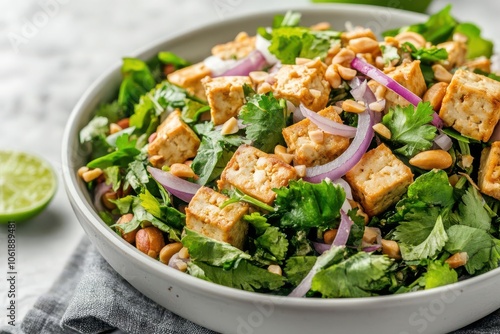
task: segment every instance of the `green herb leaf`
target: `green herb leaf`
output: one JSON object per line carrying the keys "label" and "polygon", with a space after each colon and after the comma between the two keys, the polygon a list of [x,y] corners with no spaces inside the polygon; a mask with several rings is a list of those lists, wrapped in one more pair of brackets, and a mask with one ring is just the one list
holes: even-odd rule
{"label": "green herb leaf", "polygon": [[282,129],[286,127],[286,122],[287,118],[285,101],[276,99],[271,92],[264,94],[256,94],[248,85],[244,85],[244,90],[247,103],[241,107],[239,117],[247,127],[245,129],[246,137],[253,142],[253,146],[265,152],[269,153],[273,152],[275,146],[279,144],[284,145],[284,141],[282,133]]}
{"label": "green herb leaf", "polygon": [[336,185],[331,182],[323,181],[317,184],[310,183],[300,180],[290,182],[288,187],[284,187],[273,190],[278,194],[274,204],[277,209],[277,214],[281,217],[280,221],[281,227],[290,227],[297,230],[308,230],[313,227],[331,228],[337,223],[340,216],[340,209],[345,199],[345,193],[342,187]]}
{"label": "green herb leaf", "polygon": [[421,285],[425,286],[425,289],[429,289],[454,283],[458,281],[458,276],[457,272],[453,269],[449,267],[447,263],[442,264],[442,263],[435,261],[431,261],[427,268],[427,272],[423,275],[423,279]]}
{"label": "green herb leaf", "polygon": [[107,118],[102,116],[96,116],[83,128],[80,131],[79,136],[81,145],[87,142],[91,142],[95,138],[101,136],[106,136],[109,130],[109,122]]}
{"label": "green herb leaf", "polygon": [[461,201],[458,206],[458,212],[451,216],[459,224],[481,229],[486,231],[490,231],[491,227],[491,217],[486,209],[481,196],[477,190],[472,186],[470,186],[462,197]]}
{"label": "green herb leaf", "polygon": [[389,113],[384,116],[382,122],[391,132],[392,136],[390,140],[394,147],[399,147],[394,151],[407,157],[411,157],[422,151],[430,149],[433,144],[433,140],[436,135],[436,128],[428,123],[432,121],[434,112],[429,102],[418,104],[416,109],[412,104],[405,107],[397,106],[390,109]]}
{"label": "green herb leaf", "polygon": [[457,25],[454,32],[462,34],[467,37],[467,59],[472,59],[484,56],[488,58],[492,57],[494,44],[492,42],[481,37],[481,29],[474,24],[470,23],[462,23]]}
{"label": "green herb leaf", "polygon": [[421,260],[429,258],[433,258],[442,250],[446,243],[448,239],[448,235],[446,233],[441,216],[439,215],[433,228],[426,239],[420,244],[400,243],[400,246],[402,258],[406,261],[417,260]]}
{"label": "green herb leaf", "polygon": [[164,64],[173,65],[175,69],[179,69],[190,65],[192,64],[190,62],[175,54],[171,52],[165,51],[163,51],[158,53],[158,59]]}
{"label": "green herb leaf", "polygon": [[145,62],[139,59],[133,58],[124,58],[121,71],[124,78],[120,87],[118,99],[118,103],[130,114],[133,112],[135,104],[139,102],[140,97],[154,87],[156,83],[154,78],[150,70]]}
{"label": "green herb leaf", "polygon": [[448,59],[448,54],[447,49],[434,47],[430,48],[421,48],[417,49],[411,42],[406,42],[402,44],[402,48],[407,50],[411,54],[412,58],[419,60],[423,63],[428,64],[441,61]]}
{"label": "green herb leaf", "polygon": [[222,267],[225,269],[229,269],[237,266],[242,259],[251,259],[250,255],[233,246],[228,243],[221,242],[207,237],[199,233],[186,228],[184,237],[182,239],[183,246],[188,248],[191,259],[195,261],[200,261],[213,266]]}
{"label": "green herb leaf", "polygon": [[200,261],[195,260],[188,263],[188,270],[191,275],[218,284],[234,288],[253,292],[256,291],[274,291],[279,289],[286,283],[286,279],[282,276],[272,273],[265,269],[257,267],[245,260],[241,260],[236,267],[229,270],[226,270],[220,267],[210,265]]}
{"label": "green herb leaf", "polygon": [[289,242],[288,242],[286,234],[282,233],[277,227],[272,226],[263,220],[267,219],[254,212],[252,215],[248,215],[244,217],[245,221],[249,222],[256,230],[257,237],[255,238],[254,242],[256,249],[255,258],[267,260],[276,263],[280,263],[285,260],[288,249]]}
{"label": "green herb leaf", "polygon": [[317,258],[314,256],[295,256],[290,258],[286,261],[286,265],[284,269],[285,276],[287,277],[288,282],[295,286],[299,285],[300,283],[311,270],[315,263]]}
{"label": "green herb leaf", "polygon": [[116,150],[104,156],[95,159],[88,163],[86,167],[93,168],[99,168],[103,169],[112,166],[118,166],[126,168],[128,164],[134,160],[136,156],[140,154],[140,152],[135,146],[137,140],[130,140],[128,134],[125,133],[119,137],[116,142]]}
{"label": "green herb leaf", "polygon": [[453,197],[453,188],[450,184],[446,172],[439,170],[432,170],[416,178],[414,182],[409,186],[407,194],[409,198],[427,203],[429,205],[439,205],[444,208],[453,205],[455,201]]}
{"label": "green herb leaf", "polygon": [[326,269],[320,271],[313,277],[311,290],[319,292],[326,298],[336,298],[365,297],[378,295],[380,291],[390,285],[389,272],[389,268],[393,262],[386,256],[376,255],[360,252],[347,259]]}

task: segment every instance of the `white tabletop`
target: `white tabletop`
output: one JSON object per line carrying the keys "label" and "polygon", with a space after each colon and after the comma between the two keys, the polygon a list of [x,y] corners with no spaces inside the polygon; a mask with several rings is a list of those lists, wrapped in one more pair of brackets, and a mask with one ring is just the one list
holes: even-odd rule
{"label": "white tabletop", "polygon": [[[0,148],[35,152],[45,157],[57,170],[61,170],[61,144],[64,127],[72,108],[87,86],[112,64],[148,43],[177,31],[209,22],[223,20],[229,16],[271,8],[286,8],[294,4],[309,4],[307,0],[282,1],[278,0],[245,1],[241,0],[189,0],[185,1],[163,0],[151,0],[142,2],[130,0],[85,1],[51,0],[45,1],[28,0],[24,1],[1,1],[0,6]],[[82,236],[83,232],[72,211],[60,178],[59,189],[49,208],[37,217],[17,225],[16,232],[17,260],[17,324],[21,320],[39,296],[50,288]],[[500,45],[497,16],[500,11],[500,2],[492,0],[483,1],[454,0],[453,13],[459,20],[477,22],[483,29],[484,35]],[[7,323],[4,301],[7,300],[7,227],[0,225],[0,326]],[[442,8],[447,2],[436,0],[430,11]]]}

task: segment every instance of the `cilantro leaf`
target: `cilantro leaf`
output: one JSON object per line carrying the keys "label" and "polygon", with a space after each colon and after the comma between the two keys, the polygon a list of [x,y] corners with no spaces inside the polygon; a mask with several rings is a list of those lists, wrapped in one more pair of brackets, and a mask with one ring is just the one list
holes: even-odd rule
{"label": "cilantro leaf", "polygon": [[110,103],[100,105],[97,109],[95,113],[95,117],[96,116],[106,117],[110,123],[115,123],[119,120],[126,117],[125,111],[123,109],[118,102],[119,101],[115,101]]}
{"label": "cilantro leaf", "polygon": [[260,260],[271,263],[281,263],[286,257],[289,243],[287,239],[287,236],[276,227],[272,226],[266,222],[266,218],[257,213],[250,215],[244,216],[244,220],[250,223],[256,230],[257,239],[256,237],[254,241],[256,249],[254,257]]}
{"label": "cilantro leaf", "polygon": [[286,265],[284,269],[284,273],[288,280],[293,286],[297,286],[305,277],[311,270],[315,263],[317,258],[314,256],[295,256],[290,258],[286,261]]}
{"label": "cilantro leaf", "polygon": [[458,212],[453,214],[452,217],[459,224],[481,229],[487,231],[491,230],[491,217],[485,207],[482,199],[480,194],[474,187],[470,186],[462,197],[461,201],[458,206]]}
{"label": "cilantro leaf", "polygon": [[448,53],[446,49],[442,48],[438,48],[434,46],[430,48],[421,48],[417,49],[411,42],[406,42],[402,44],[402,48],[406,49],[411,55],[413,59],[419,60],[423,63],[428,64],[448,59]]}
{"label": "cilantro leaf", "polygon": [[309,183],[302,180],[297,181],[291,181],[288,186],[273,190],[277,193],[275,204],[277,211],[277,215],[281,217],[280,221],[281,227],[290,227],[299,230],[308,230],[313,227],[332,228],[340,216],[340,209],[345,199],[345,193],[342,187],[326,181],[316,184]]}
{"label": "cilantro leaf", "polygon": [[434,112],[429,102],[418,104],[416,109],[412,104],[405,107],[397,106],[391,109],[383,118],[382,122],[391,132],[392,136],[390,141],[396,148],[394,151],[407,157],[411,157],[422,151],[430,149],[433,144],[433,140],[436,135],[436,128],[428,123],[432,121]]}
{"label": "cilantro leaf", "polygon": [[109,130],[109,122],[107,118],[102,116],[95,116],[85,127],[80,130],[79,135],[80,143],[83,144],[91,141],[95,138],[101,136],[106,136]]}
{"label": "cilantro leaf", "polygon": [[246,137],[253,142],[253,146],[265,152],[269,153],[273,152],[275,146],[279,144],[285,145],[282,133],[282,129],[286,126],[287,117],[286,112],[286,104],[284,99],[279,100],[274,97],[272,92],[264,94],[257,94],[246,84],[244,88],[246,104],[242,106],[239,116],[242,120],[243,124],[247,125],[245,129]]}
{"label": "cilantro leaf", "polygon": [[423,280],[419,283],[425,287],[425,289],[429,289],[454,283],[458,281],[458,276],[457,272],[453,269],[449,267],[447,263],[442,264],[441,262],[433,261],[428,264],[427,271],[423,276]]}
{"label": "cilantro leaf", "polygon": [[311,246],[311,241],[308,239],[306,231],[302,231],[298,230],[291,238],[290,243],[290,249],[294,251],[292,251],[293,256],[305,256],[314,253],[314,249],[312,245]]}
{"label": "cilantro leaf", "polygon": [[454,32],[462,34],[467,37],[467,59],[472,59],[484,56],[488,58],[492,57],[494,44],[492,42],[481,37],[481,29],[474,24],[470,23],[462,23],[457,25]]}
{"label": "cilantro leaf", "polygon": [[171,52],[167,51],[162,51],[160,52],[159,52],[157,57],[161,63],[174,66],[175,69],[179,69],[190,65],[192,64],[190,62],[175,54]]}
{"label": "cilantro leaf", "polygon": [[124,78],[123,79],[119,91],[118,102],[130,115],[134,109],[134,105],[139,102],[140,97],[154,87],[156,83],[154,78],[150,70],[145,62],[139,59],[133,58],[124,58],[121,71]]}
{"label": "cilantro leaf", "polygon": [[337,298],[364,297],[377,295],[385,288],[390,285],[389,272],[389,268],[393,262],[386,256],[369,254],[364,252],[359,252],[349,258],[326,269],[320,271],[313,277],[311,290],[319,292],[326,298]]}
{"label": "cilantro leaf", "polygon": [[438,217],[431,231],[428,235],[426,239],[422,242],[418,244],[406,243],[400,243],[401,254],[403,259],[407,261],[414,260],[420,260],[428,258],[432,258],[436,256],[443,248],[448,240],[448,236],[445,230],[441,216]]}
{"label": "cilantro leaf", "polygon": [[229,270],[214,266],[208,264],[197,260],[188,262],[188,272],[193,276],[218,284],[234,288],[253,292],[256,291],[275,291],[282,287],[286,282],[286,278],[282,276],[272,273],[265,269],[257,267],[245,260],[241,260],[236,267]]}
{"label": "cilantro leaf", "polygon": [[233,246],[228,243],[218,241],[186,228],[185,230],[185,234],[182,239],[183,246],[188,248],[191,259],[195,261],[201,261],[210,265],[224,268],[225,269],[229,269],[237,266],[242,259],[251,259],[250,255]]}
{"label": "cilantro leaf", "polygon": [[485,230],[464,225],[452,225],[447,231],[449,238],[448,242],[446,243],[445,250],[453,254],[460,252],[466,252],[468,256],[468,261],[465,266],[468,273],[472,275],[476,273],[490,270],[498,267],[498,262],[500,259],[500,241],[494,238],[487,232]]}
{"label": "cilantro leaf", "polygon": [[215,130],[211,121],[195,125],[195,130],[202,138],[200,146],[191,166],[193,170],[199,177],[196,182],[201,185],[204,185],[218,178],[235,152],[238,146],[248,142],[243,138],[236,134],[223,136],[220,131]]}
{"label": "cilantro leaf", "polygon": [[431,205],[439,205],[444,208],[454,204],[453,192],[453,188],[450,184],[446,172],[439,170],[432,170],[416,178],[414,182],[409,187],[407,192],[409,198],[421,201]]}
{"label": "cilantro leaf", "polygon": [[425,203],[412,200],[402,200],[398,205],[398,210],[401,210],[399,218],[400,223],[393,232],[394,239],[405,244],[417,245],[423,243],[428,237],[434,228],[438,217],[440,214],[442,209],[438,207],[428,207]]}
{"label": "cilantro leaf", "polygon": [[116,150],[104,156],[95,159],[91,161],[87,164],[87,167],[92,168],[99,168],[103,169],[108,167],[113,166],[127,167],[128,164],[134,160],[136,156],[140,154],[140,150],[135,147],[136,143],[136,140],[130,140],[130,136],[126,133],[125,133],[119,137],[116,142]]}

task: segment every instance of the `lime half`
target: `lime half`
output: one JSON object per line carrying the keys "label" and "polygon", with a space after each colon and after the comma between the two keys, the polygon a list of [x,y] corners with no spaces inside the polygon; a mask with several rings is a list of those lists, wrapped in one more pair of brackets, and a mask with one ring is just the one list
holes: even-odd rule
{"label": "lime half", "polygon": [[56,175],[51,165],[40,157],[28,153],[12,151],[0,151],[0,223],[6,223],[10,221],[20,221],[28,219],[40,213],[49,203],[56,191],[57,187],[57,180]]}

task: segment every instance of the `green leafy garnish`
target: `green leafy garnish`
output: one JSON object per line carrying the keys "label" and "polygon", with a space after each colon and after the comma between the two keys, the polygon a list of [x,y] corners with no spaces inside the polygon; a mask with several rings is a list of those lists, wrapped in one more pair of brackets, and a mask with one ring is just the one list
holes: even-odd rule
{"label": "green leafy garnish", "polygon": [[179,69],[190,65],[192,64],[190,62],[175,54],[171,52],[165,51],[163,51],[158,53],[158,59],[164,64],[173,65],[175,69]]}
{"label": "green leafy garnish", "polygon": [[317,257],[313,256],[295,256],[290,258],[286,261],[286,265],[284,269],[285,276],[287,277],[289,284],[290,282],[293,286],[297,286],[305,277],[309,273],[316,262]]}
{"label": "green leafy garnish", "polygon": [[313,227],[331,228],[337,223],[340,216],[340,209],[345,199],[345,193],[342,187],[326,181],[316,184],[309,183],[301,180],[290,182],[288,187],[284,187],[274,190],[277,194],[275,205],[277,209],[277,214],[280,218],[280,223],[282,227],[289,227],[299,230],[308,230]]}
{"label": "green leafy garnish", "polygon": [[117,138],[116,145],[116,150],[104,156],[95,159],[88,163],[86,167],[93,168],[99,168],[103,169],[112,166],[116,166],[127,167],[128,164],[133,161],[140,152],[135,146],[136,144],[136,140],[130,140],[128,134],[124,134]]}
{"label": "green leafy garnish", "polygon": [[402,48],[407,50],[411,55],[413,59],[419,60],[423,63],[428,63],[426,64],[442,61],[448,59],[448,52],[443,48],[432,47],[430,48],[421,48],[417,49],[411,42],[406,42],[402,44]]}
{"label": "green leafy garnish", "polygon": [[430,149],[433,144],[433,140],[436,135],[436,128],[428,123],[432,121],[434,112],[429,102],[419,103],[416,109],[412,104],[405,107],[397,106],[393,107],[383,118],[382,122],[391,132],[392,136],[390,140],[394,147],[398,147],[394,151],[407,157],[411,157],[422,151]]}
{"label": "green leafy garnish", "polygon": [[122,71],[123,79],[119,89],[118,103],[130,114],[133,112],[135,104],[139,102],[140,97],[150,90],[155,86],[156,82],[149,68],[145,62],[139,59],[133,58],[124,58],[121,70]]}
{"label": "green leafy garnish", "polygon": [[442,264],[442,263],[435,261],[431,261],[427,268],[427,272],[423,275],[422,280],[420,284],[424,286],[426,290],[429,289],[454,283],[458,282],[458,276],[457,272],[453,269],[449,267],[447,263]]}
{"label": "green leafy garnish", "polygon": [[254,214],[245,216],[244,219],[254,227],[256,231],[256,237],[254,240],[254,244],[256,249],[254,257],[260,260],[270,261],[269,263],[281,263],[286,257],[289,243],[286,235],[277,228],[279,227],[272,226],[266,222],[264,217],[257,213],[252,213]]}
{"label": "green leafy garnish", "polygon": [[279,144],[284,145],[284,141],[282,133],[282,129],[286,127],[287,117],[286,103],[284,99],[277,100],[271,92],[264,94],[256,94],[250,86],[244,85],[243,89],[245,94],[246,104],[241,107],[239,118],[243,120],[243,124],[247,125],[245,129],[246,137],[253,142],[253,146],[265,152],[269,153],[273,152],[275,146]]}
{"label": "green leafy garnish", "polygon": [[389,272],[389,268],[393,263],[387,256],[375,255],[363,252],[360,252],[343,261],[318,272],[313,278],[311,289],[321,293],[324,298],[357,297],[365,297],[377,295],[386,287],[390,285]]}
{"label": "green leafy garnish", "polygon": [[443,224],[442,217],[439,215],[432,229],[425,240],[419,244],[413,243],[400,243],[401,254],[404,260],[420,260],[428,258],[434,258],[443,248],[448,238]]}

